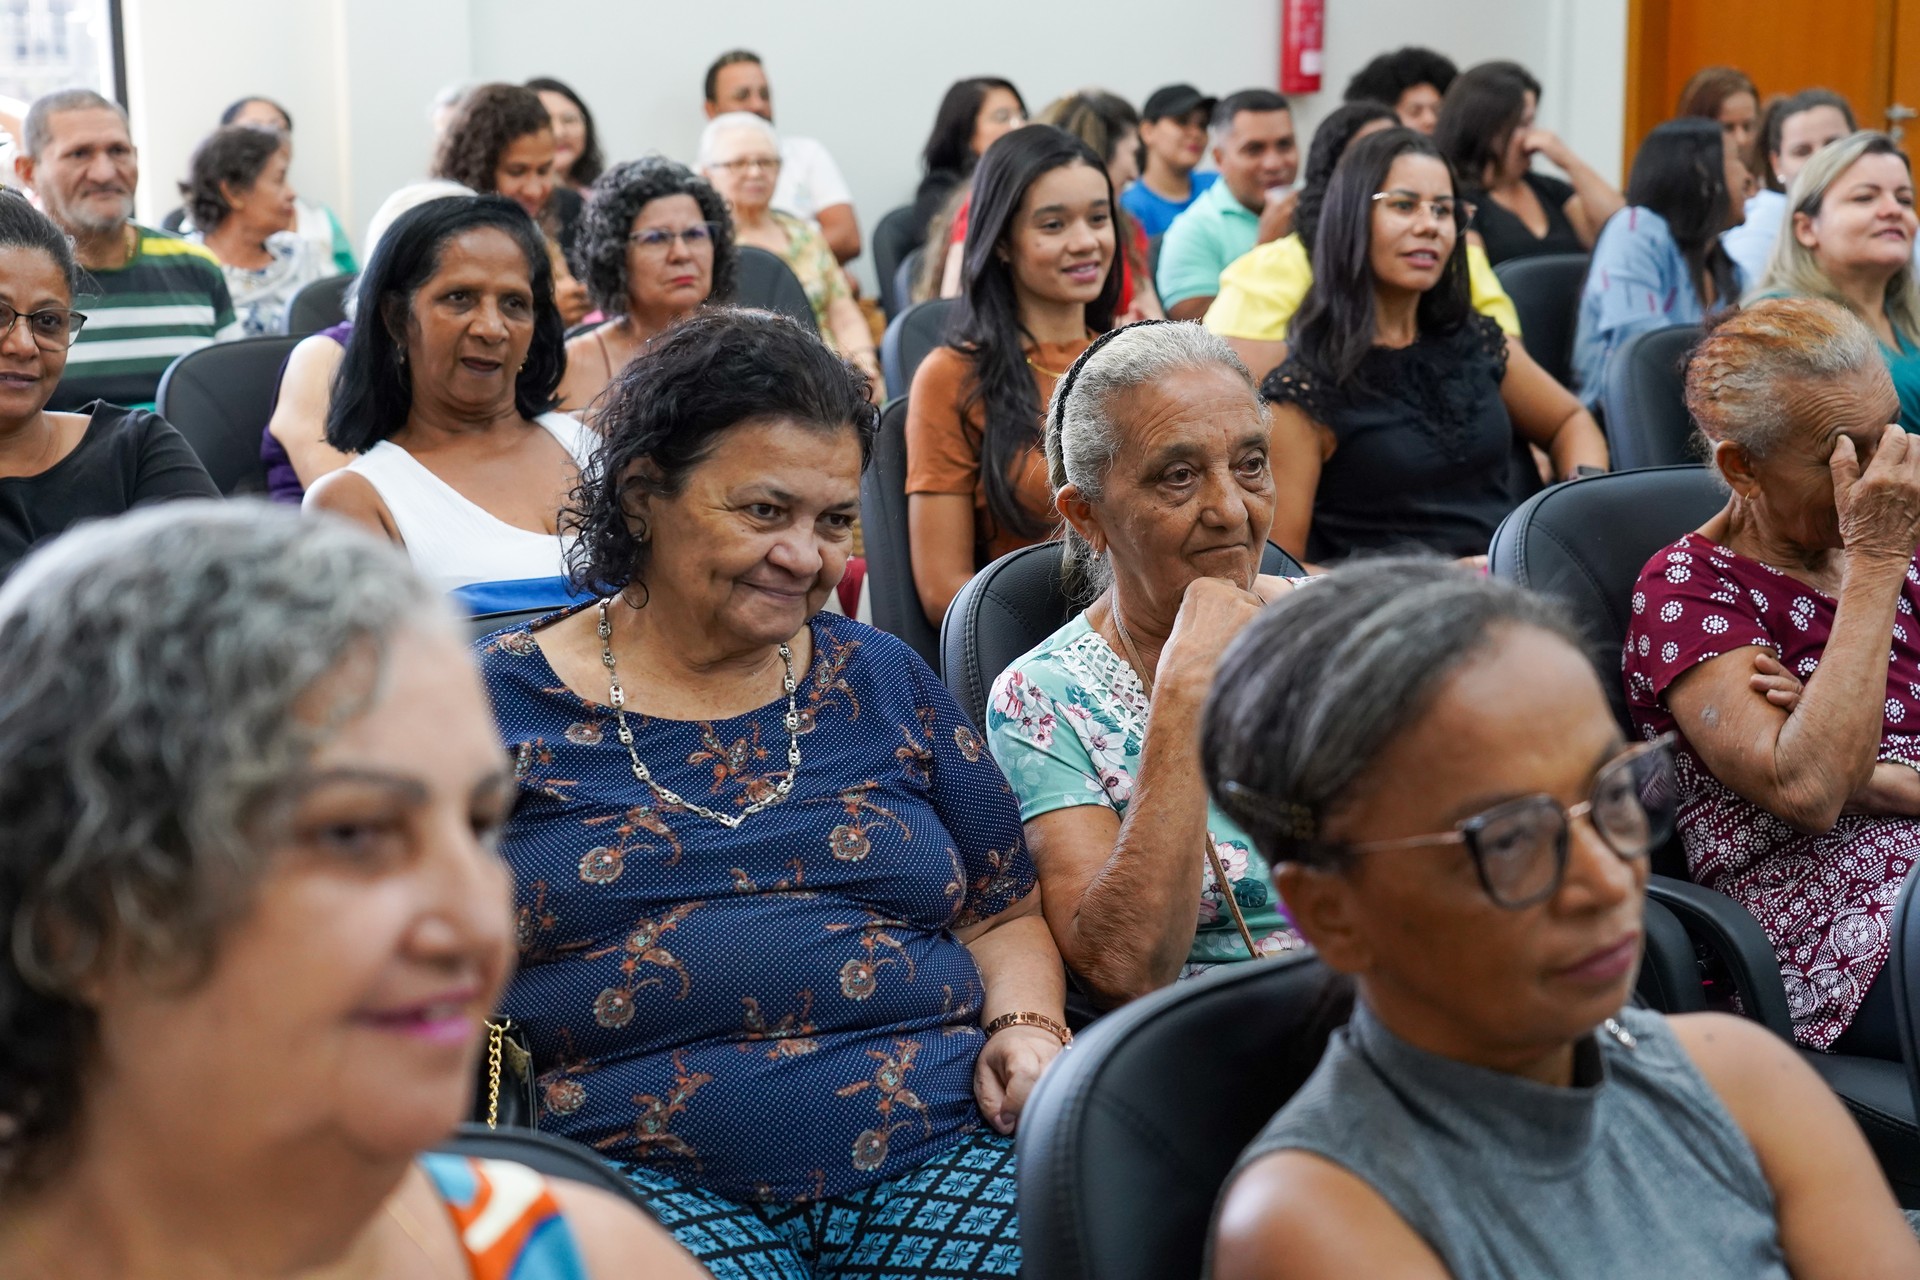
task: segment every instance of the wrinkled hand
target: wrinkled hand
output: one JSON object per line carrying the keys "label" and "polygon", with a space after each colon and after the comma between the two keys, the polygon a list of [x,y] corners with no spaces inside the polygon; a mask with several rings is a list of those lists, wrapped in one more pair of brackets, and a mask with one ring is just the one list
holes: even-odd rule
{"label": "wrinkled hand", "polygon": [[1053,1034],[1039,1027],[1012,1025],[989,1037],[976,1062],[973,1086],[978,1108],[995,1131],[1006,1136],[1013,1134],[1035,1083],[1064,1046]]}
{"label": "wrinkled hand", "polygon": [[1829,460],[1841,538],[1850,562],[1869,561],[1905,566],[1910,563],[1920,542],[1920,445],[1898,425],[1885,427],[1871,459],[1862,470],[1852,438],[1842,435],[1836,443]]}
{"label": "wrinkled hand", "polygon": [[1190,582],[1159,660],[1157,686],[1174,685],[1193,696],[1204,697],[1210,687],[1220,655],[1235,636],[1259,613],[1265,602],[1252,591],[1224,579],[1205,577]]}
{"label": "wrinkled hand", "polygon": [[1256,243],[1266,243],[1283,238],[1292,232],[1295,213],[1299,200],[1299,189],[1295,188],[1277,197],[1269,192],[1259,219]]}
{"label": "wrinkled hand", "polygon": [[1804,683],[1771,653],[1761,650],[1756,653],[1754,661],[1755,672],[1750,678],[1750,688],[1764,695],[1769,703],[1791,713],[1798,704],[1804,690]]}

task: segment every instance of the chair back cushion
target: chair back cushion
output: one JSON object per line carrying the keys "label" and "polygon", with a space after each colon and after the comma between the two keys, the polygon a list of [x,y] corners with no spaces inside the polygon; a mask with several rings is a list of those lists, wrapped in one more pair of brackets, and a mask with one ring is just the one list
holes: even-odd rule
{"label": "chair back cushion", "polygon": [[1200,1275],[1215,1202],[1241,1152],[1309,1077],[1334,1026],[1345,1020],[1346,1006],[1316,957],[1299,954],[1227,966],[1144,997],[1100,1019],[1055,1060],[1029,1100],[1017,1136],[1023,1271],[1026,1280],[1159,1280]]}
{"label": "chair back cushion", "polygon": [[946,341],[949,329],[961,304],[958,299],[931,299],[908,307],[889,323],[882,340],[881,359],[888,395],[905,396],[910,389],[915,371],[927,355]]}
{"label": "chair back cushion", "polygon": [[911,250],[918,246],[925,227],[915,227],[913,221],[914,207],[907,205],[890,210],[876,223],[871,237],[874,266],[884,313],[890,319],[906,306],[906,296],[897,292],[895,280],[899,265]]}
{"label": "chair back cushion", "polygon": [[1704,523],[1724,505],[1727,496],[1716,476],[1697,464],[1589,477],[1549,488],[1514,510],[1496,530],[1488,556],[1491,573],[1566,602],[1585,636],[1617,718],[1631,731],[1621,673],[1621,657],[1635,580],[1655,551]]}
{"label": "chair back cushion", "polygon": [[912,576],[905,495],[906,469],[905,427],[908,401],[902,396],[885,405],[871,462],[861,479],[861,518],[867,567],[867,580],[873,625],[902,639],[932,667],[938,669],[938,634],[925,616]]}
{"label": "chair back cushion", "polygon": [[1620,471],[1702,461],[1694,445],[1694,425],[1684,403],[1684,364],[1689,351],[1702,335],[1698,325],[1678,325],[1635,335],[1620,346],[1605,366],[1600,402],[1613,470]]}
{"label": "chair back cushion", "polygon": [[218,343],[188,353],[175,360],[164,372],[156,393],[156,411],[182,433],[220,491],[228,495],[266,492],[266,470],[261,458],[262,436],[270,419],[286,359],[300,338],[289,336],[271,336]]}
{"label": "chair back cushion", "polygon": [[734,301],[739,305],[767,310],[785,315],[801,323],[811,332],[818,333],[818,325],[804,286],[788,265],[777,255],[756,246],[742,246],[738,248],[739,267]]}
{"label": "chair back cushion", "polygon": [[[1062,543],[1051,541],[1015,550],[989,564],[962,588],[943,619],[939,647],[941,676],[976,726],[984,726],[991,683],[1010,665],[1064,625],[1080,606],[1068,597],[1062,581]],[[1267,575],[1300,576],[1305,572],[1287,552],[1268,542],[1260,571]]]}
{"label": "chair back cushion", "polygon": [[345,301],[358,279],[357,274],[349,273],[315,280],[297,290],[289,302],[287,314],[287,333],[297,337],[319,332],[346,320]]}
{"label": "chair back cushion", "polygon": [[1551,254],[1512,259],[1495,266],[1495,274],[1514,305],[1521,327],[1521,341],[1529,355],[1561,384],[1570,386],[1573,344],[1580,299],[1590,259],[1584,254]]}

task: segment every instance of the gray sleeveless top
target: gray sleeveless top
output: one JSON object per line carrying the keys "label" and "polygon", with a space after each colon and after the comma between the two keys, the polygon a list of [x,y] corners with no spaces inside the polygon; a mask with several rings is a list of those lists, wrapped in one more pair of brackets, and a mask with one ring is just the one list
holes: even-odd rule
{"label": "gray sleeveless top", "polygon": [[1658,1273],[1695,1280],[1788,1280],[1772,1194],[1752,1147],[1658,1014],[1628,1008],[1617,1019],[1638,1042],[1632,1050],[1600,1031],[1577,1045],[1573,1087],[1555,1087],[1431,1055],[1396,1037],[1361,1002],[1309,1080],[1242,1155],[1234,1174],[1262,1156],[1290,1148],[1314,1152],[1368,1182],[1447,1265],[1455,1279],[1619,1277],[1657,1260]]}

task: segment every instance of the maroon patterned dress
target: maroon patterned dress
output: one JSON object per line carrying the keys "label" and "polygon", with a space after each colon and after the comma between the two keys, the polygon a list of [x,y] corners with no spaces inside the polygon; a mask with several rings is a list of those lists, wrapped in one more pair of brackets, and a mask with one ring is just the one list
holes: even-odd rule
{"label": "maroon patterned dress", "polygon": [[[1847,814],[1823,835],[1806,835],[1715,780],[1681,734],[1676,751],[1682,798],[1678,821],[1693,879],[1740,901],[1761,923],[1777,951],[1798,1041],[1826,1050],[1844,1032],[1889,956],[1892,912],[1902,884],[1920,854],[1920,820]],[[1670,684],[1697,664],[1746,646],[1769,649],[1804,682],[1816,672],[1833,625],[1837,600],[1769,566],[1747,558],[1692,532],[1653,556],[1636,585],[1623,663],[1627,695],[1636,724],[1647,738],[1679,729],[1663,700]],[[1879,760],[1920,766],[1920,566],[1909,565],[1893,632]]]}

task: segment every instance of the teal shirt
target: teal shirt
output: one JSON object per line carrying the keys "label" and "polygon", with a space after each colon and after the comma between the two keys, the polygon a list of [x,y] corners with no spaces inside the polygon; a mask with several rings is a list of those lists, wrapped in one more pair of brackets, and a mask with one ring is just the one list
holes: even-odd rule
{"label": "teal shirt", "polygon": [[1900,425],[1909,432],[1920,433],[1920,350],[1896,330],[1897,347],[1891,348],[1881,343],[1880,351],[1888,367],[1900,403]]}
{"label": "teal shirt", "polygon": [[1256,247],[1260,214],[1247,208],[1233,195],[1226,181],[1216,181],[1173,220],[1163,237],[1155,282],[1162,302],[1167,307],[1191,298],[1217,295],[1220,274],[1230,263]]}
{"label": "teal shirt", "polygon": [[[1149,702],[1134,672],[1089,625],[1082,613],[1003,672],[993,686],[987,718],[988,744],[1020,804],[1022,822],[1052,811],[1078,806],[1105,806],[1124,819],[1141,757]],[[1266,954],[1301,945],[1284,914],[1267,867],[1250,838],[1210,803],[1206,825],[1256,945]],[[1195,848],[1197,931],[1188,959],[1190,969],[1251,958],[1200,848]]]}

